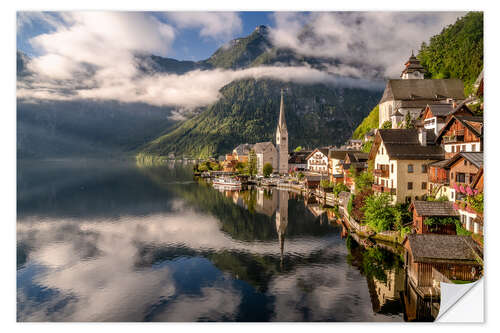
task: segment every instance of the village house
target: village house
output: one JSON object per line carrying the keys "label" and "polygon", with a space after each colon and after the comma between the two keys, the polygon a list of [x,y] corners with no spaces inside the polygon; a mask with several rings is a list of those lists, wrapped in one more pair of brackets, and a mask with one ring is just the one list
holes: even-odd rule
{"label": "village house", "polygon": [[448,159],[460,152],[479,152],[483,151],[483,117],[458,115],[452,115],[442,129],[437,137],[436,142],[438,144],[443,144],[446,159]]}
{"label": "village house", "polygon": [[304,184],[306,189],[315,189],[319,187],[320,185],[321,180],[325,179],[320,175],[306,175],[305,177]]}
{"label": "village house", "polygon": [[252,144],[244,143],[246,144],[241,144],[234,148],[232,152],[232,156],[239,162],[244,163],[248,162],[248,156],[251,149],[253,149],[253,145]]}
{"label": "village house", "polygon": [[420,295],[424,296],[439,295],[439,282],[446,282],[450,283],[454,280],[469,281],[474,281],[481,277],[482,261],[482,252],[479,246],[474,242],[470,236],[443,235],[435,234],[410,234],[403,241],[405,264],[409,282],[417,291]]}
{"label": "village house", "polygon": [[273,167],[273,171],[277,171],[278,165],[278,154],[276,149],[272,142],[260,142],[255,144],[253,148],[257,158],[257,172],[259,175],[263,175],[263,168],[266,163],[270,163]]}
{"label": "village house", "polygon": [[353,139],[349,139],[345,146],[345,149],[352,150],[360,150],[363,144],[363,140]]}
{"label": "village house", "polygon": [[306,158],[307,162],[307,170],[311,172],[321,173],[328,174],[328,154],[329,148],[317,148],[311,152]]}
{"label": "village house", "polygon": [[359,151],[348,151],[345,155],[344,159],[342,163],[342,168],[344,183],[352,192],[355,190],[354,175],[350,173],[352,168],[356,174],[358,174],[368,169],[368,162],[369,154]]}
{"label": "village house", "polygon": [[388,81],[382,97],[379,103],[379,129],[387,121],[391,122],[393,128],[398,128],[405,118],[407,113],[410,113],[411,118],[415,120],[419,117],[422,110],[429,104],[445,103],[451,99],[461,103],[465,99],[463,82],[458,79],[424,79],[424,70],[416,57],[412,54],[404,68],[400,79],[392,79]]}
{"label": "village house", "polygon": [[444,202],[440,201],[413,201],[409,208],[409,209],[413,214],[413,228],[417,234],[429,234],[427,233],[441,234],[456,235],[456,225],[454,224],[437,225],[431,226],[424,223],[427,218],[434,218],[459,217],[458,212],[453,207],[453,203],[448,201]]}
{"label": "village house", "polygon": [[363,138],[363,143],[365,143],[369,141],[373,141],[374,137],[375,137],[376,131],[378,129],[372,129],[366,133],[365,134]]}
{"label": "village house", "polygon": [[374,180],[373,189],[375,193],[387,193],[391,194],[393,203],[399,203],[410,202],[414,199],[416,200],[427,195],[427,169],[429,164],[444,159],[444,152],[441,146],[434,144],[434,132],[431,130],[426,130],[422,127],[414,129],[379,129],[369,154],[369,159],[374,165]]}
{"label": "village house", "polygon": [[447,120],[450,115],[456,115],[473,116],[472,112],[467,106],[464,101],[458,105],[454,102],[450,103],[435,104],[427,105],[422,113],[421,118],[424,122],[424,128],[434,130],[435,135],[437,136],[445,125]]}
{"label": "village house", "polygon": [[448,160],[440,160],[442,161],[435,162],[428,165],[428,189],[429,195],[436,198],[445,197],[450,201],[454,201],[454,191],[450,188],[449,173],[449,169],[447,166]]}
{"label": "village house", "polygon": [[335,183],[339,183],[344,182],[343,177],[344,177],[342,165],[346,156],[346,153],[351,150],[339,149],[330,149],[328,153],[328,174],[331,182]]}
{"label": "village house", "polygon": [[307,170],[307,159],[306,161],[307,156],[312,152],[310,151],[300,150],[302,151],[295,152],[295,151],[290,153],[288,163],[289,171],[303,171]]}

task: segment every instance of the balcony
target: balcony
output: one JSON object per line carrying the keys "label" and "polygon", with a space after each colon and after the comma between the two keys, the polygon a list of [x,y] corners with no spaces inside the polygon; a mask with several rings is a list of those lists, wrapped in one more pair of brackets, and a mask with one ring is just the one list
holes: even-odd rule
{"label": "balcony", "polygon": [[389,177],[389,170],[387,169],[374,169],[373,172],[374,175],[378,177],[382,177],[386,178]]}
{"label": "balcony", "polygon": [[384,187],[383,185],[375,184],[372,185],[372,190],[375,192],[384,193],[395,194],[396,191],[395,188]]}
{"label": "balcony", "polygon": [[448,178],[436,177],[429,177],[429,183],[439,184],[444,185],[449,185],[449,180]]}
{"label": "balcony", "polygon": [[[461,135],[454,134],[454,135],[443,136],[443,142],[446,143],[464,142],[464,136],[463,134]],[[456,132],[458,132],[457,130]]]}

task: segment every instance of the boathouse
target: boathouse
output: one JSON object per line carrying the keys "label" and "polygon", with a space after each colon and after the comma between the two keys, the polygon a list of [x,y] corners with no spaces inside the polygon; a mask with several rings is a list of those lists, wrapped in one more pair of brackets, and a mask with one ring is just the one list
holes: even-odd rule
{"label": "boathouse", "polygon": [[444,202],[436,201],[413,201],[409,208],[410,212],[413,212],[413,228],[417,234],[430,234],[428,233],[455,235],[456,233],[456,227],[455,223],[449,224],[426,225],[425,220],[428,218],[439,218],[454,217],[458,218],[459,216],[458,212],[453,207],[453,203],[448,201]]}
{"label": "boathouse", "polygon": [[475,281],[481,276],[480,272],[482,268],[482,252],[478,245],[474,242],[470,236],[443,235],[435,234],[410,234],[404,239],[403,244],[405,251],[405,265],[409,281],[416,290],[424,296],[432,295],[439,286],[439,281],[448,280]]}

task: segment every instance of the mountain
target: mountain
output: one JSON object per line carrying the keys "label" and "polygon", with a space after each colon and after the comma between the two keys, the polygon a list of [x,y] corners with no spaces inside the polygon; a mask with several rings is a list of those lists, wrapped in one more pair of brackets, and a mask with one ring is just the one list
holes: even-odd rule
{"label": "mountain", "polygon": [[424,42],[422,44],[417,57],[421,62],[422,66],[427,69],[429,78],[458,78],[463,80],[467,96],[472,90],[472,86],[483,68],[483,12],[470,12],[466,15],[458,19],[455,23],[444,28],[440,34],[433,36],[428,44]]}
{"label": "mountain", "polygon": [[[483,12],[470,12],[463,17],[457,19],[455,23],[444,28],[441,33],[431,37],[429,43],[423,42],[417,56],[424,68],[428,71],[427,78],[437,79],[456,78],[461,79],[464,83],[465,96],[471,95],[473,88],[473,84],[483,69]],[[378,105],[372,111],[360,124],[353,133],[353,138],[362,138],[370,129],[378,127]]]}
{"label": "mountain", "polygon": [[[199,115],[186,121],[172,131],[154,140],[143,147],[142,152],[155,155],[167,155],[171,153],[196,157],[211,156],[231,151],[239,143],[254,143],[260,141],[273,141],[277,124],[280,99],[280,89],[284,87],[283,82],[268,80],[241,80],[229,84],[221,89],[221,98]],[[322,84],[304,85],[289,83],[285,99],[286,120],[289,134],[290,150],[299,145],[312,148],[319,146],[344,143],[354,129],[355,124],[359,123],[369,109],[380,97],[380,92],[355,89],[337,88]]]}

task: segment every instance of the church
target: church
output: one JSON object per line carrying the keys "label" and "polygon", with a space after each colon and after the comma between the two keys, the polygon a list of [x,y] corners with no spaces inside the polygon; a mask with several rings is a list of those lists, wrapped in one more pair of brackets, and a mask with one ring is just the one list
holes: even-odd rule
{"label": "church", "polygon": [[284,94],[282,88],[281,92],[281,96],[279,116],[276,132],[276,146],[271,142],[260,142],[255,144],[253,148],[257,157],[257,171],[259,175],[263,175],[263,167],[266,163],[270,163],[273,167],[273,172],[281,174],[288,174],[288,133],[286,124],[284,104]]}
{"label": "church", "polygon": [[463,82],[459,79],[425,79],[426,70],[412,53],[403,70],[399,79],[389,79],[379,104],[379,129],[389,123],[392,128],[400,128],[403,124],[409,112],[412,119],[418,118],[427,105],[448,104],[459,103],[465,99]]}

